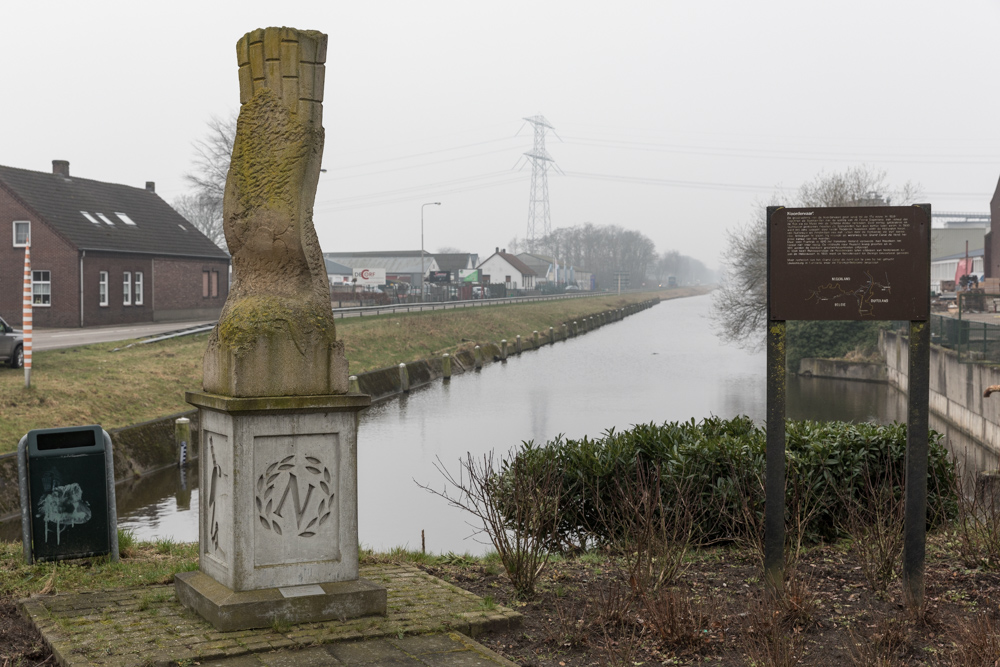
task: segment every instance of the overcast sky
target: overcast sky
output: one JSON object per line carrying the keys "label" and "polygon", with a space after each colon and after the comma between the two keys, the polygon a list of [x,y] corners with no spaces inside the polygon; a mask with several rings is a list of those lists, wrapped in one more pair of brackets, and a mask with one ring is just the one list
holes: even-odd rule
{"label": "overcast sky", "polygon": [[250,29],[278,25],[318,30],[329,34],[324,120],[326,145],[314,220],[324,251],[419,249],[421,203],[442,201],[425,210],[425,247],[431,251],[447,246],[484,255],[526,233],[531,170],[520,156],[532,146],[532,131],[521,118],[541,114],[555,127],[546,144],[562,173],[549,173],[552,228],[595,222],[640,230],[653,239],[659,251],[677,250],[717,267],[726,229],[748,221],[754,203],[783,193],[788,201],[804,180],[862,163],[886,169],[891,183],[918,182],[935,211],[986,212],[1000,173],[1000,124],[996,36],[1000,27],[1000,4],[994,0],[783,2],[469,0],[265,2],[89,2],[4,3],[4,93],[0,111],[0,164],[49,172],[53,158],[70,160],[72,175],[139,186],[151,179],[167,202],[186,192],[194,140],[204,136],[209,118],[235,116],[239,106],[235,42]]}

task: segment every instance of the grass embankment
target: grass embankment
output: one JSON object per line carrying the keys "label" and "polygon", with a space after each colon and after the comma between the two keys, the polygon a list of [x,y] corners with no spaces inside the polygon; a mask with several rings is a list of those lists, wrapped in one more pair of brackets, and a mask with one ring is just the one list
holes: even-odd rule
{"label": "grass embankment", "polygon": [[[0,367],[0,453],[15,451],[18,439],[30,429],[97,423],[107,429],[122,427],[189,409],[183,398],[184,391],[200,389],[207,333],[123,349],[127,342],[107,343],[33,353],[32,388],[24,389],[23,373]],[[550,301],[530,304],[494,306],[337,320],[338,336],[344,342],[351,373],[359,373],[454,350],[463,344],[514,339],[519,334],[528,339],[536,328],[541,332],[566,320],[650,298],[655,294],[647,293]],[[664,299],[694,295],[708,290],[683,288],[658,293]]]}

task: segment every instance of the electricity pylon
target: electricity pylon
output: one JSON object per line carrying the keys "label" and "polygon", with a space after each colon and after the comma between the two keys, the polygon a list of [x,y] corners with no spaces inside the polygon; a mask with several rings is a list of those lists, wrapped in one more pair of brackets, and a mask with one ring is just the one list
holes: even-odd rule
{"label": "electricity pylon", "polygon": [[551,232],[551,225],[547,181],[547,172],[550,164],[554,166],[554,161],[545,148],[545,139],[547,130],[555,130],[544,116],[538,115],[522,119],[534,125],[534,142],[532,150],[523,154],[531,161],[532,167],[531,185],[529,199],[529,207],[526,240],[528,247],[533,250],[538,239],[548,236]]}

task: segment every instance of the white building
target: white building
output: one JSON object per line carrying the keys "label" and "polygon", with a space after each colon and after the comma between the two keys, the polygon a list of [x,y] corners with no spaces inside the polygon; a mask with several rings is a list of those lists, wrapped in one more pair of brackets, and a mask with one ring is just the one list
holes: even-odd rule
{"label": "white building", "polygon": [[495,252],[477,267],[484,283],[495,284],[503,284],[509,289],[531,290],[535,288],[536,273],[516,256],[498,248]]}

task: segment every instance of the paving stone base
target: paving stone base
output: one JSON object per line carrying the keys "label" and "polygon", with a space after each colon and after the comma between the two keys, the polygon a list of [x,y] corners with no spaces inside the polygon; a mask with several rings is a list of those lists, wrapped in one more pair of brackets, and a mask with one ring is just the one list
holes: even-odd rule
{"label": "paving stone base", "polygon": [[194,610],[218,630],[230,631],[269,627],[277,623],[293,624],[331,620],[343,620],[365,616],[385,615],[387,607],[387,595],[385,589],[365,579],[353,581],[328,583],[320,585],[265,589],[249,591],[235,592],[201,571],[178,573],[175,577],[175,593],[178,600],[186,607]]}
{"label": "paving stone base", "polygon": [[60,665],[78,667],[97,665],[120,666],[167,665],[172,662],[216,660],[229,657],[363,639],[401,637],[436,632],[460,632],[471,637],[490,631],[519,626],[522,615],[506,608],[483,605],[483,599],[409,565],[382,565],[361,567],[361,576],[387,589],[387,615],[285,626],[280,623],[265,629],[222,632],[177,601],[172,584],[86,593],[74,593],[33,597],[20,603],[21,610],[37,627],[53,651]]}

